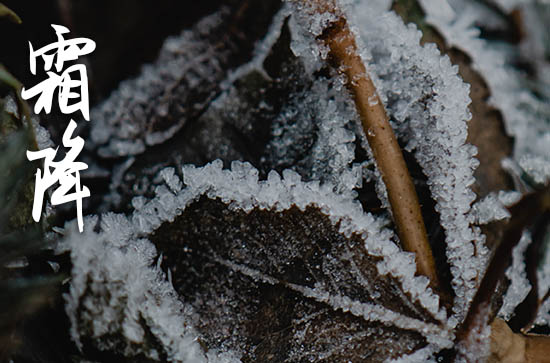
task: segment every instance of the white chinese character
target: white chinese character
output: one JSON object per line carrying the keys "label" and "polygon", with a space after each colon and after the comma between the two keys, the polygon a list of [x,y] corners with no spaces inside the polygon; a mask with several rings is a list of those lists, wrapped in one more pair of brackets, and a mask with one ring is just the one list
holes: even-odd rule
{"label": "white chinese character", "polygon": [[[44,158],[44,173],[43,177],[40,169],[37,170],[36,176],[34,202],[32,214],[33,218],[37,223],[40,219],[45,191],[58,182],[60,184],[53,193],[51,199],[52,206],[66,203],[72,201],[76,201],[77,205],[77,215],[79,230],[81,233],[83,229],[82,208],[82,199],[90,196],[90,192],[88,188],[80,185],[80,171],[88,168],[87,164],[83,162],[74,162],[84,146],[84,140],[79,137],[71,138],[77,124],[72,119],[64,133],[62,140],[64,146],[70,149],[63,160],[58,162],[53,161],[57,153],[58,148],[54,149],[50,148],[38,151],[27,151],[27,158],[31,161]],[[69,193],[69,191],[74,188],[75,192]],[[50,169],[54,169],[52,173]]]}
{"label": "white chinese character", "polygon": [[[38,100],[35,105],[34,111],[37,115],[43,108],[47,114],[51,111],[52,100],[55,91],[59,86],[58,96],[60,109],[64,114],[74,112],[80,110],[87,121],[89,121],[89,111],[88,82],[86,69],[84,65],[80,64],[73,65],[68,68],[60,75],[50,71],[55,59],[55,67],[57,72],[61,72],[65,62],[76,60],[79,56],[88,54],[94,51],[96,46],[95,42],[90,39],[84,38],[78,38],[67,40],[63,39],[63,34],[70,32],[67,28],[59,25],[52,24],[58,37],[58,41],[34,51],[32,45],[29,41],[30,53],[30,69],[33,74],[36,74],[36,58],[42,57],[48,78],[42,82],[29,89],[22,89],[21,94],[22,98],[26,100],[39,95]],[[80,98],[80,102],[69,105],[69,99],[76,99]],[[79,72],[78,77],[71,77],[72,72]],[[70,92],[74,88],[79,88],[81,92]]]}

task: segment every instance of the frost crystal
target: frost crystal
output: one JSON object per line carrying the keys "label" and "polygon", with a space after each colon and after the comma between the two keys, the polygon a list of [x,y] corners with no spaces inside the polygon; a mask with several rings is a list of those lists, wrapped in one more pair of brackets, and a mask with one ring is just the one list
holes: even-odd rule
{"label": "frost crystal", "polygon": [[[479,10],[479,4],[464,0],[445,0],[446,6],[450,8],[449,12],[438,12],[438,6],[424,6],[427,16],[427,21],[435,26],[445,37],[447,43],[465,51],[473,60],[472,64],[473,68],[483,75],[489,86],[491,91],[490,103],[502,112],[508,134],[515,138],[514,147],[514,157],[518,160],[523,160],[528,172],[536,179],[540,180],[548,177],[550,166],[550,154],[547,149],[550,142],[550,109],[545,101],[527,90],[522,79],[522,74],[507,63],[511,57],[502,46],[495,46],[479,38],[480,31],[475,24],[487,14]],[[499,3],[506,9],[521,3],[527,4],[532,1],[503,1]],[[532,11],[525,9],[525,13],[532,15]]]}
{"label": "frost crystal", "polygon": [[[54,145],[48,130],[40,125],[39,120],[37,116],[32,116],[31,119],[35,136],[36,142],[39,150],[45,149],[51,147]],[[15,116],[15,117],[20,118],[20,115],[17,103],[13,97],[8,94],[5,98],[4,111]]]}
{"label": "frost crystal", "polygon": [[545,240],[543,242],[543,253],[537,273],[538,285],[538,296],[543,300],[537,317],[535,323],[542,326],[550,327],[550,235],[547,235]]}
{"label": "frost crystal", "polygon": [[41,150],[53,147],[54,143],[51,139],[50,133],[45,128],[40,125],[38,119],[33,117],[32,122],[33,126],[36,140],[38,148],[38,150]]}
{"label": "frost crystal", "polygon": [[531,286],[527,277],[524,254],[532,241],[530,234],[526,231],[522,236],[517,246],[513,250],[512,258],[513,260],[512,265],[506,270],[506,276],[510,281],[510,285],[508,288],[504,297],[503,304],[499,312],[499,316],[506,320],[509,320],[514,312],[514,309],[524,300],[531,289]]}
{"label": "frost crystal", "polygon": [[[189,165],[183,168],[184,188],[172,169],[165,169],[160,173],[167,183],[156,188],[157,196],[147,203],[141,198],[135,200],[136,211],[129,217],[111,214],[103,215],[100,220],[98,233],[87,231],[82,238],[71,232],[65,240],[65,248],[70,249],[74,265],[71,289],[67,299],[67,312],[71,318],[73,339],[80,341],[83,336],[98,337],[98,349],[111,349],[122,344],[127,355],[143,353],[153,358],[160,354],[147,340],[150,332],[161,342],[163,351],[174,361],[205,358],[195,341],[199,333],[191,326],[194,321],[193,308],[181,304],[161,268],[162,257],[154,264],[158,251],[148,239],[158,240],[158,230],[177,224],[181,215],[205,197],[227,206],[226,218],[232,213],[281,213],[295,209],[304,212],[316,207],[344,237],[363,242],[347,247],[363,249],[364,258],[374,258],[378,263],[369,262],[378,277],[376,283],[361,275],[360,268],[347,255],[351,250],[340,256],[322,256],[322,272],[315,272],[316,285],[291,280],[277,272],[286,264],[278,258],[292,259],[299,253],[296,246],[278,243],[275,250],[264,250],[245,237],[241,242],[228,235],[228,243],[234,243],[239,252],[204,250],[214,262],[255,281],[286,286],[305,298],[325,304],[336,311],[349,312],[367,322],[389,324],[398,329],[416,331],[424,337],[434,352],[452,344],[453,334],[443,325],[426,322],[417,318],[428,313],[428,321],[446,322],[446,314],[439,306],[438,297],[431,292],[426,278],[414,276],[416,270],[413,255],[401,251],[390,239],[393,233],[383,228],[385,221],[364,213],[359,203],[314,182],[305,183],[294,171],[284,170],[282,179],[276,172],[270,172],[267,180],[259,181],[257,170],[247,163],[233,162],[231,171],[222,169],[221,160],[199,169]],[[345,287],[353,281],[371,294],[366,302],[356,296],[351,287]],[[387,307],[385,298],[400,291],[393,299],[402,300],[394,307]],[[386,279],[396,286],[391,289],[377,286]],[[234,356],[238,348],[231,344],[223,349]],[[205,231],[223,227],[218,224],[204,224]],[[94,216],[86,223],[96,226],[98,218]],[[349,265],[351,270],[338,266],[342,263]],[[341,248],[338,244],[331,247],[335,252]],[[321,267],[311,265],[312,272]],[[209,238],[199,232],[199,238]]]}
{"label": "frost crystal", "polygon": [[[296,44],[300,39],[300,27],[296,25],[292,17],[287,20],[291,8],[284,6],[276,15],[267,34],[256,46],[253,58],[236,69],[229,71],[222,83],[220,93],[204,107],[203,111],[190,127],[186,127],[178,137],[187,140],[183,146],[173,138],[166,142],[174,145],[175,149],[168,157],[151,160],[145,156],[138,155],[133,159],[129,158],[114,168],[111,187],[112,195],[106,200],[107,208],[112,204],[118,208],[127,204],[132,197],[138,195],[150,197],[156,185],[160,182],[156,176],[160,168],[188,163],[200,165],[221,158],[227,167],[233,160],[250,161],[264,178],[271,169],[281,172],[285,169],[292,169],[301,175],[304,180],[317,180],[321,183],[331,183],[338,192],[348,192],[361,185],[361,173],[365,163],[352,165],[355,154],[355,146],[357,117],[351,97],[344,89],[344,79],[312,73],[324,64],[310,51],[296,58]],[[120,119],[123,128],[133,127],[130,119]],[[314,41],[307,39],[308,46],[316,46]],[[161,67],[160,59],[153,68]],[[165,72],[161,69],[154,72]]]}
{"label": "frost crystal", "polygon": [[491,327],[488,323],[489,315],[489,306],[486,305],[482,307],[483,311],[480,315],[480,319],[476,323],[472,330],[468,334],[467,340],[458,344],[456,362],[462,363],[479,362],[486,362],[490,354],[490,343]]}
{"label": "frost crystal", "polygon": [[[519,163],[522,169],[526,172],[533,178],[536,183],[543,185],[550,182],[550,162],[542,157],[536,156],[525,155],[520,158]],[[547,141],[546,145],[550,145],[550,133],[549,133],[546,141]]]}
{"label": "frost crystal", "polygon": [[[390,226],[386,190],[345,85],[347,80],[327,63],[329,49],[317,39],[335,14],[305,14],[308,3],[296,1],[283,5],[264,38],[256,44],[252,59],[243,64],[231,63],[230,46],[214,50],[210,33],[220,32],[226,13],[209,16],[192,30],[167,40],[156,63],[145,67],[137,78],[125,82],[107,100],[92,111],[92,138],[101,157],[127,157],[112,168],[111,194],[104,199],[104,207],[127,204],[132,212],[128,216],[109,214],[88,220],[99,232],[88,232],[80,239],[70,232],[64,242],[73,259],[73,279],[67,302],[73,340],[87,344],[86,338],[96,338],[98,350],[121,349],[128,356],[144,355],[157,360],[165,356],[174,361],[235,361],[251,353],[252,360],[272,359],[270,348],[289,345],[285,352],[292,361],[350,360],[350,350],[373,350],[375,343],[390,351],[375,353],[397,362],[424,362],[454,343],[453,331],[463,319],[487,265],[488,251],[478,226],[510,217],[506,207],[518,200],[518,192],[492,193],[472,206],[476,147],[466,144],[469,90],[446,55],[442,57],[433,44],[419,45],[421,33],[388,10],[391,1],[348,0],[343,7],[363,58],[376,86],[401,144],[420,168],[435,205],[436,224],[445,231],[446,253],[456,297],[449,317],[424,277],[416,276],[415,255],[402,251]],[[449,43],[471,54],[475,68],[486,77],[493,93],[490,102],[503,111],[508,131],[516,138],[514,160],[538,184],[550,178],[549,158],[550,126],[535,116],[550,114],[549,107],[519,86],[518,75],[507,66],[507,56],[480,40],[475,28],[478,6],[464,0],[435,1],[421,0],[429,21],[439,28]],[[513,253],[513,264],[506,273],[511,282],[500,313],[507,319],[529,290],[522,256],[530,241],[526,234]],[[474,361],[487,356],[489,328],[484,320],[470,333],[468,349],[459,346],[459,359]],[[383,210],[378,216],[368,213],[359,201],[365,181],[374,188]],[[266,338],[249,325],[265,318],[289,336],[270,331]],[[545,266],[539,270],[541,297],[550,290],[550,274]],[[171,151],[170,156],[137,154],[158,143]],[[548,326],[550,302],[547,298],[536,323]],[[288,300],[293,302],[292,312],[281,311]],[[189,91],[200,88],[198,100]],[[172,136],[178,131],[185,145]],[[500,20],[493,17],[486,21],[496,25]],[[265,341],[255,346],[258,335]]]}
{"label": "frost crystal", "polygon": [[471,117],[467,107],[470,102],[469,88],[457,74],[457,67],[452,65],[447,56],[441,56],[432,43],[423,47],[419,45],[421,33],[411,25],[405,26],[399,17],[392,13],[376,13],[366,0],[349,7],[348,14],[364,44],[369,44],[362,58],[370,60],[368,67],[376,85],[389,112],[399,137],[407,142],[406,149],[413,152],[427,177],[432,196],[436,201],[442,227],[446,230],[447,256],[452,266],[453,286],[458,297],[454,309],[459,316],[463,316],[476,288],[487,257],[487,251],[483,243],[483,238],[477,230],[472,228],[473,217],[469,206],[476,197],[470,188],[474,181],[473,170],[479,164],[475,158],[476,148],[465,144],[467,133],[466,121]]}
{"label": "frost crystal", "polygon": [[474,204],[472,210],[472,215],[475,216],[475,220],[478,225],[482,225],[491,222],[509,218],[510,214],[506,208],[519,201],[521,197],[521,193],[517,192],[509,192],[501,191],[497,194],[493,192]]}
{"label": "frost crystal", "polygon": [[[206,17],[191,30],[186,30],[178,37],[170,37],[165,41],[156,64],[144,66],[139,76],[134,79],[124,81],[110,97],[92,110],[91,139],[99,148],[99,155],[103,157],[115,157],[138,154],[144,151],[147,145],[153,145],[163,142],[175,134],[185,123],[191,117],[207,104],[215,93],[216,84],[225,78],[223,67],[228,61],[232,44],[226,44],[219,50],[209,40],[223,29],[222,24],[228,12],[222,12]],[[156,101],[152,104],[148,103],[152,99]]]}
{"label": "frost crystal", "polygon": [[[66,310],[71,322],[71,336],[78,346],[82,347],[82,337],[97,339],[96,343],[99,349],[106,350],[118,347],[128,356],[143,354],[155,360],[164,355],[169,362],[207,362],[206,357],[196,339],[198,333],[185,321],[189,313],[179,301],[172,287],[165,279],[164,273],[152,263],[156,253],[154,246],[145,239],[133,238],[132,227],[123,215],[106,214],[101,217],[100,228],[106,232],[95,233],[88,229],[82,234],[76,232],[74,225],[68,226],[69,232],[63,243],[63,248],[71,251],[73,267],[70,291],[66,296]],[[86,222],[89,226],[98,224],[98,217],[88,217]],[[157,342],[161,344],[162,351],[158,351]]]}

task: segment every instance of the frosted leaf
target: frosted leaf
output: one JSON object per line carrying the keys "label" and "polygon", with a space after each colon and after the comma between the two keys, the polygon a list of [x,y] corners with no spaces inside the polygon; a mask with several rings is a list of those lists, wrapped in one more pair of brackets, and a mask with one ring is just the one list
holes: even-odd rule
{"label": "frosted leaf", "polygon": [[[519,164],[524,171],[529,174],[532,179],[537,183],[543,185],[550,182],[550,158],[546,158],[535,156],[528,155],[524,155],[519,159]],[[547,145],[550,145],[550,132],[547,138]]]}
{"label": "frosted leaf", "polygon": [[[33,115],[31,118],[35,139],[39,150],[45,149],[53,146],[53,143],[51,139],[51,136],[47,129],[40,125],[39,120],[37,116]],[[14,116],[19,119],[20,118],[19,109],[16,101],[9,93],[3,100],[3,111]]]}
{"label": "frosted leaf", "polygon": [[125,207],[134,196],[153,197],[155,188],[162,180],[157,177],[159,171],[166,166],[176,166],[182,163],[202,164],[220,158],[227,167],[232,160],[248,161],[260,170],[260,177],[265,177],[271,169],[281,172],[285,169],[293,169],[306,180],[317,180],[321,183],[332,183],[340,192],[348,192],[361,185],[361,167],[352,165],[355,154],[356,126],[358,120],[351,97],[333,77],[310,73],[305,70],[307,61],[304,57],[296,58],[290,48],[295,35],[293,28],[283,21],[289,10],[284,7],[276,16],[271,28],[262,41],[257,45],[254,58],[230,73],[224,81],[221,93],[205,107],[204,111],[194,122],[193,126],[187,127],[175,138],[170,139],[152,155],[139,155],[131,162],[121,163],[110,187],[113,193],[107,203],[113,203],[117,208]]}
{"label": "frosted leaf", "polygon": [[[250,302],[260,299],[256,292],[251,296],[234,296],[233,291],[249,291],[250,282],[272,285],[274,290],[280,289],[280,284],[311,299],[329,304],[333,309],[349,311],[354,315],[373,321],[391,320],[417,304],[443,319],[436,300],[426,289],[428,281],[424,278],[413,278],[415,265],[409,254],[403,253],[387,239],[391,234],[371,228],[378,224],[372,217],[363,215],[358,205],[333,194],[327,186],[319,188],[317,183],[302,183],[298,174],[285,171],[283,179],[270,172],[268,180],[258,182],[255,170],[245,164],[233,163],[231,172],[221,170],[220,163],[202,168],[185,167],[183,172],[186,189],[178,197],[183,201],[177,205],[188,204],[174,222],[150,225],[144,231],[154,230],[150,238],[165,254],[168,266],[173,266],[174,284],[198,311],[203,311],[199,323],[210,338],[206,341],[225,341],[230,347],[243,346],[242,338],[232,338],[247,332],[236,322],[246,320],[256,308],[249,311]],[[385,276],[399,276],[403,289],[416,298],[415,304],[403,303],[403,297],[394,296],[401,302],[398,315],[389,306],[392,302],[379,300],[392,294],[388,288],[381,288]],[[340,232],[354,240],[358,237],[356,228],[367,233],[365,242],[334,242],[338,237],[325,229],[328,223],[339,227]],[[409,318],[402,317],[392,323],[402,328],[412,328],[418,321],[407,323]],[[219,290],[220,285],[225,287],[224,299],[211,302],[213,288]],[[212,310],[209,306],[219,306],[222,302],[238,310]],[[439,340],[429,334],[428,340],[437,346],[448,344],[448,340]],[[384,256],[381,262],[368,261],[370,252],[375,256]],[[302,353],[294,352],[289,354],[312,354],[312,348],[300,347]],[[361,296],[352,286],[356,284],[369,294]],[[368,274],[378,274],[377,283],[372,285]],[[318,244],[314,249],[305,242],[310,238]],[[194,272],[195,277],[179,273],[181,269]],[[183,248],[187,252],[184,256],[175,252]],[[368,253],[355,251],[364,247]],[[204,270],[197,270],[197,260],[201,266]],[[149,203],[155,206],[158,197]],[[204,195],[198,201],[196,193]],[[412,314],[419,306],[405,314]],[[220,332],[220,321],[225,321]],[[367,273],[366,266],[374,269]],[[323,320],[315,318],[318,325]],[[276,236],[280,241],[271,241]],[[215,326],[209,326],[215,320]]]}
{"label": "frosted leaf", "polygon": [[498,315],[507,321],[511,318],[515,308],[524,300],[531,289],[532,288],[527,277],[525,261],[525,253],[529,245],[532,241],[530,234],[526,231],[522,236],[519,242],[513,250],[512,255],[512,265],[507,270],[505,274],[510,281],[510,284],[504,296],[503,303],[499,312]]}
{"label": "frosted leaf", "polygon": [[[233,162],[231,171],[222,169],[222,163],[218,161],[201,168],[186,165],[183,170],[184,189],[157,187],[157,197],[148,202],[136,201],[139,206],[130,217],[111,214],[102,216],[99,233],[87,231],[83,239],[70,232],[64,244],[70,250],[73,261],[73,276],[67,311],[71,319],[74,340],[97,336],[98,349],[123,349],[126,355],[143,354],[153,357],[154,353],[147,349],[148,328],[162,343],[162,349],[177,356],[179,349],[189,338],[196,342],[197,336],[209,348],[235,356],[246,354],[261,360],[271,354],[287,354],[290,361],[306,359],[323,360],[368,356],[375,360],[407,354],[428,344],[433,353],[451,345],[453,337],[438,299],[427,286],[427,278],[414,276],[416,268],[412,254],[401,251],[391,240],[392,232],[384,228],[385,221],[364,213],[358,203],[316,182],[304,182],[294,171],[285,171],[282,178],[275,172],[269,173],[268,180],[259,181],[257,170],[247,163]],[[171,184],[176,183],[173,170],[167,168],[161,172]],[[174,291],[165,274],[159,268],[167,269],[179,298],[174,300]],[[254,327],[250,322],[270,319],[272,324]],[[266,337],[261,345],[254,344],[257,335]],[[86,224],[95,225],[98,218],[92,218]],[[289,348],[282,351],[277,347],[282,344]],[[145,322],[137,318],[144,313]],[[203,357],[198,349],[194,356]]]}
{"label": "frosted leaf", "polygon": [[[359,184],[358,172],[350,168],[354,156],[355,124],[357,117],[351,98],[335,80],[314,74],[323,64],[316,57],[321,50],[315,41],[307,37],[291,16],[287,23],[282,20],[290,14],[290,9],[287,5],[277,14],[270,30],[262,42],[257,47],[256,56],[233,73],[228,88],[207,112],[205,123],[219,123],[222,129],[224,124],[237,124],[241,130],[244,124],[261,131],[254,136],[262,141],[266,137],[259,125],[265,124],[270,127],[271,134],[258,162],[248,154],[233,155],[234,159],[248,160],[265,172],[272,169],[279,171],[290,167],[307,179],[333,183],[340,189],[350,189]],[[254,82],[260,90],[260,96],[255,92],[252,98],[246,88]],[[209,159],[215,159],[216,151],[208,152]],[[304,50],[303,54],[295,49],[297,43],[302,43],[299,47]],[[225,155],[220,155],[225,160],[229,158]],[[317,62],[316,67],[310,65]],[[238,122],[233,121],[237,116]]]}
{"label": "frosted leaf", "polygon": [[[348,237],[352,230],[360,229],[370,234],[366,241],[368,250],[378,256],[386,256],[377,266],[378,270],[389,271],[392,275],[401,279],[413,297],[420,298],[424,292],[425,288],[413,289],[416,283],[426,287],[427,283],[424,277],[418,277],[408,280],[414,275],[415,269],[410,270],[411,264],[404,264],[407,260],[412,263],[410,254],[402,252],[390,241],[383,242],[393,234],[388,230],[379,231],[384,222],[376,219],[372,216],[363,214],[360,205],[344,195],[334,194],[331,190],[331,185],[321,186],[316,182],[303,183],[298,175],[289,171],[283,172],[284,180],[270,173],[268,180],[258,182],[257,171],[248,164],[232,163],[232,173],[219,169],[222,163],[214,163],[202,168],[196,168],[188,167],[184,168],[184,181],[186,185],[191,186],[198,180],[202,181],[193,187],[202,193],[210,188],[216,192],[211,192],[223,201],[231,201],[231,206],[248,210],[250,205],[257,206],[261,208],[274,208],[279,211],[289,208],[293,205],[302,210],[310,204],[315,204],[328,215],[333,223],[341,219],[338,229]],[[244,167],[250,173],[247,183],[242,183],[242,174],[237,171]],[[439,314],[439,307],[431,306],[429,310],[434,314]],[[191,198],[188,191],[184,193],[186,202]],[[240,184],[240,187],[232,187],[231,184]],[[376,236],[380,236],[382,240],[378,242]],[[149,204],[156,204],[157,198]],[[431,304],[437,300],[429,300]],[[398,266],[403,263],[403,269]]]}
{"label": "frosted leaf", "polygon": [[541,305],[535,323],[540,326],[544,326],[550,329],[550,235],[547,234],[543,242],[543,246],[542,250],[543,254],[541,258],[537,272],[538,288],[538,295],[541,299],[546,298]]}
{"label": "frosted leaf", "polygon": [[[350,23],[360,37],[360,44],[368,44],[363,53],[363,59],[370,59],[368,69],[389,113],[399,138],[407,143],[406,149],[412,152],[427,178],[432,197],[436,202],[436,210],[440,215],[440,224],[445,229],[447,246],[447,259],[452,266],[453,286],[457,295],[465,298],[456,299],[454,310],[459,316],[463,316],[475,290],[487,258],[487,251],[479,230],[473,228],[474,221],[470,206],[476,196],[469,187],[474,183],[473,172],[478,163],[474,158],[476,148],[465,144],[467,133],[466,121],[470,118],[468,87],[457,74],[457,68],[450,63],[448,57],[440,55],[433,44],[422,47],[419,43],[421,33],[412,26],[405,26],[400,18],[392,13],[380,13],[366,1],[357,1],[350,5],[347,14]],[[379,196],[384,194],[382,188]]]}
{"label": "frosted leaf", "polygon": [[[550,162],[550,155],[547,148],[550,143],[550,108],[547,101],[550,97],[548,91],[541,87],[542,96],[538,97],[526,87],[523,74],[514,68],[511,63],[514,59],[506,47],[488,42],[479,38],[479,30],[476,25],[487,17],[487,11],[480,11],[480,5],[475,2],[463,0],[446,0],[447,4],[456,10],[453,16],[440,14],[436,7],[424,7],[427,21],[438,29],[443,35],[450,46],[454,46],[465,51],[472,59],[472,67],[484,77],[491,91],[489,103],[500,110],[504,119],[507,132],[514,137],[514,156],[516,160],[534,159],[538,161],[528,163],[529,173],[536,179],[544,178],[548,173]],[[534,59],[534,67],[541,67],[540,73],[544,78],[546,63],[538,60],[544,59],[544,51],[533,45],[537,40],[532,38],[532,34],[527,34],[532,46],[526,46],[518,53],[528,53],[527,57]],[[503,1],[499,3],[507,10],[514,6],[531,3],[532,1]],[[532,19],[531,23],[540,23],[541,19],[533,17],[534,7],[525,7],[524,13]],[[535,27],[527,25],[527,31]],[[545,29],[544,25],[538,29]],[[529,20],[524,23],[529,24]]]}
{"label": "frosted leaf", "polygon": [[[226,78],[228,70],[245,60],[251,50],[247,44],[243,44],[240,35],[226,31],[229,25],[236,28],[242,23],[250,22],[252,15],[258,15],[256,4],[238,18],[237,23],[232,23],[236,10],[228,7],[204,18],[191,29],[185,30],[178,36],[167,38],[155,63],[143,66],[141,73],[135,78],[123,81],[110,97],[92,109],[91,138],[101,157],[109,158],[140,154],[149,146],[160,144],[173,137],[183,126],[192,122],[221,91],[221,83]],[[260,36],[264,29],[260,26],[255,26],[247,35],[253,39]],[[271,4],[264,7],[262,11],[275,7]]]}
{"label": "frosted leaf", "polygon": [[[74,224],[67,226],[68,232],[62,243],[63,248],[70,250],[73,266],[70,290],[65,296],[66,304],[66,311],[71,323],[71,337],[81,349],[84,341],[93,340],[93,344],[100,350],[111,350],[115,348],[126,356],[135,357],[142,355],[158,361],[162,356],[168,362],[207,362],[205,354],[197,341],[197,334],[187,321],[191,311],[180,302],[172,287],[165,279],[164,273],[152,263],[156,253],[154,246],[147,240],[136,238],[132,234],[132,227],[127,223],[122,223],[124,216],[107,215],[98,234],[87,228],[84,233],[78,233]],[[88,217],[85,224],[93,226],[98,223],[98,217]],[[115,217],[117,223],[108,222]]]}
{"label": "frosted leaf", "polygon": [[[480,5],[470,1],[450,0],[446,2],[457,11],[450,17],[439,14],[436,9],[426,6],[427,20],[443,34],[450,45],[464,50],[472,60],[472,65],[486,80],[491,92],[490,103],[500,110],[504,119],[507,132],[514,137],[514,160],[504,160],[503,165],[516,179],[516,184],[522,188],[521,177],[525,174],[536,183],[546,183],[550,174],[550,154],[548,150],[550,143],[550,110],[548,106],[549,94],[547,84],[548,65],[544,46],[547,35],[543,6],[530,1],[497,1],[506,12],[516,7],[521,9],[523,37],[521,43],[514,49],[496,42],[485,41],[479,38],[479,24],[483,24],[488,17],[487,9],[479,10]],[[508,318],[515,308],[528,294],[529,285],[524,270],[524,264],[517,255],[522,248],[518,245],[514,251],[514,264],[506,273],[512,278],[510,287],[505,296],[504,304],[500,314]],[[519,54],[530,63],[542,86],[533,87],[534,93],[529,89],[526,76],[514,68],[514,62],[518,61],[515,54]],[[543,316],[549,309],[542,307],[540,312],[537,324],[543,324]],[[539,284],[539,298],[545,296]],[[541,277],[539,272],[539,281],[545,281]]]}
{"label": "frosted leaf", "polygon": [[510,214],[506,208],[519,201],[521,197],[521,193],[517,192],[507,192],[501,191],[497,193],[492,193],[475,203],[472,208],[472,214],[475,218],[475,221],[479,226],[491,222],[505,219],[510,217]]}
{"label": "frosted leaf", "polygon": [[[219,32],[222,24],[222,14],[215,14],[206,18],[191,30],[186,30],[178,37],[168,38],[165,42],[155,65],[148,65],[143,68],[141,74],[135,79],[124,81],[112,95],[98,106],[92,109],[91,116],[93,121],[91,135],[92,141],[98,145],[102,145],[98,153],[105,157],[114,157],[142,153],[146,146],[162,142],[174,134],[197,109],[178,106],[173,102],[177,97],[182,105],[190,104],[193,98],[206,102],[210,100],[216,83],[224,76],[219,63],[226,61],[229,52],[227,48],[216,52],[210,42],[210,33]],[[153,106],[146,102],[153,97],[157,101]],[[198,87],[200,91],[199,96],[194,95]]]}
{"label": "frosted leaf", "polygon": [[46,149],[52,147],[54,145],[49,132],[43,127],[39,124],[38,118],[34,117],[33,119],[32,117],[32,122],[35,136],[38,148],[38,150],[41,150]]}
{"label": "frosted leaf", "polygon": [[481,308],[483,312],[479,314],[480,318],[475,324],[475,325],[468,334],[467,339],[457,345],[457,351],[456,362],[464,363],[475,362],[486,362],[490,354],[490,342],[491,328],[488,323],[490,307],[486,305]]}

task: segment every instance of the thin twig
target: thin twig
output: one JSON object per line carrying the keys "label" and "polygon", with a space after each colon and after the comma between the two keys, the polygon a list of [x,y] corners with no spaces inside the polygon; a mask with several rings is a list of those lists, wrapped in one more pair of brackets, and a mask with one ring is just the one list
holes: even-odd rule
{"label": "thin twig", "polygon": [[550,184],[543,189],[531,194],[526,195],[517,203],[508,209],[511,215],[510,221],[505,231],[503,239],[496,249],[469,309],[467,316],[457,331],[457,342],[466,341],[477,321],[481,320],[481,315],[485,313],[483,307],[489,304],[499,282],[502,279],[511,259],[513,248],[518,244],[524,230],[533,224],[538,217],[550,210]]}
{"label": "thin twig", "polygon": [[22,21],[18,15],[9,8],[4,5],[5,4],[0,3],[0,18],[5,17],[9,20],[17,24],[21,24],[23,22]]}
{"label": "thin twig", "polygon": [[329,54],[337,69],[344,73],[348,79],[347,86],[354,98],[356,108],[361,120],[363,128],[386,187],[394,221],[402,244],[404,249],[415,253],[418,273],[427,276],[430,280],[431,285],[435,290],[439,290],[439,280],[437,276],[434,259],[428,239],[416,192],[402,153],[381,100],[373,83],[367,72],[363,61],[358,52],[354,35],[348,26],[345,16],[341,12],[334,0],[318,0],[312,1],[300,0],[300,4],[305,11],[311,11],[315,13],[329,13],[336,16],[337,20],[332,22],[319,37],[331,49]]}
{"label": "thin twig", "polygon": [[538,275],[537,271],[540,263],[541,256],[543,256],[543,250],[545,238],[548,226],[550,226],[550,208],[535,219],[537,220],[532,229],[532,241],[529,245],[525,254],[525,261],[527,278],[531,287],[527,297],[515,308],[513,317],[507,322],[513,331],[519,331],[526,333],[532,329],[539,310],[541,305],[541,301],[538,294]]}

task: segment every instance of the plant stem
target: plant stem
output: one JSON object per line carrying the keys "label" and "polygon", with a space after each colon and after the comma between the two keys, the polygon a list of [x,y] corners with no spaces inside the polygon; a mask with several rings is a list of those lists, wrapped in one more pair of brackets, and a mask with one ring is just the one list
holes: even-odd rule
{"label": "plant stem", "polygon": [[301,0],[301,4],[306,11],[311,10],[316,13],[324,13],[328,12],[337,16],[337,20],[332,22],[319,37],[330,49],[330,56],[336,67],[348,77],[347,86],[354,98],[356,108],[361,120],[363,128],[386,187],[393,217],[403,248],[408,251],[416,253],[417,272],[428,277],[434,290],[439,290],[439,284],[433,256],[429,243],[417,195],[402,153],[381,100],[373,83],[366,70],[365,65],[358,52],[354,34],[350,30],[345,17],[338,8],[334,0],[319,0],[311,1]]}
{"label": "plant stem", "polygon": [[550,362],[550,337],[537,335],[529,335],[514,333],[502,319],[496,319],[491,325],[491,355],[488,361],[490,363],[496,362],[505,363],[539,363]]}
{"label": "plant stem", "polygon": [[544,220],[544,214],[550,212],[550,183],[549,185],[531,194],[523,196],[521,200],[508,209],[511,215],[510,221],[505,230],[503,239],[496,249],[491,259],[478,289],[471,304],[467,315],[457,332],[456,342],[466,341],[473,328],[486,312],[483,307],[489,305],[499,282],[503,277],[510,263],[513,249],[519,242],[524,230],[532,225],[539,219]]}
{"label": "plant stem", "polygon": [[23,22],[22,21],[18,15],[9,8],[4,5],[5,4],[0,3],[0,18],[5,17],[9,20],[17,24],[21,24]]}

